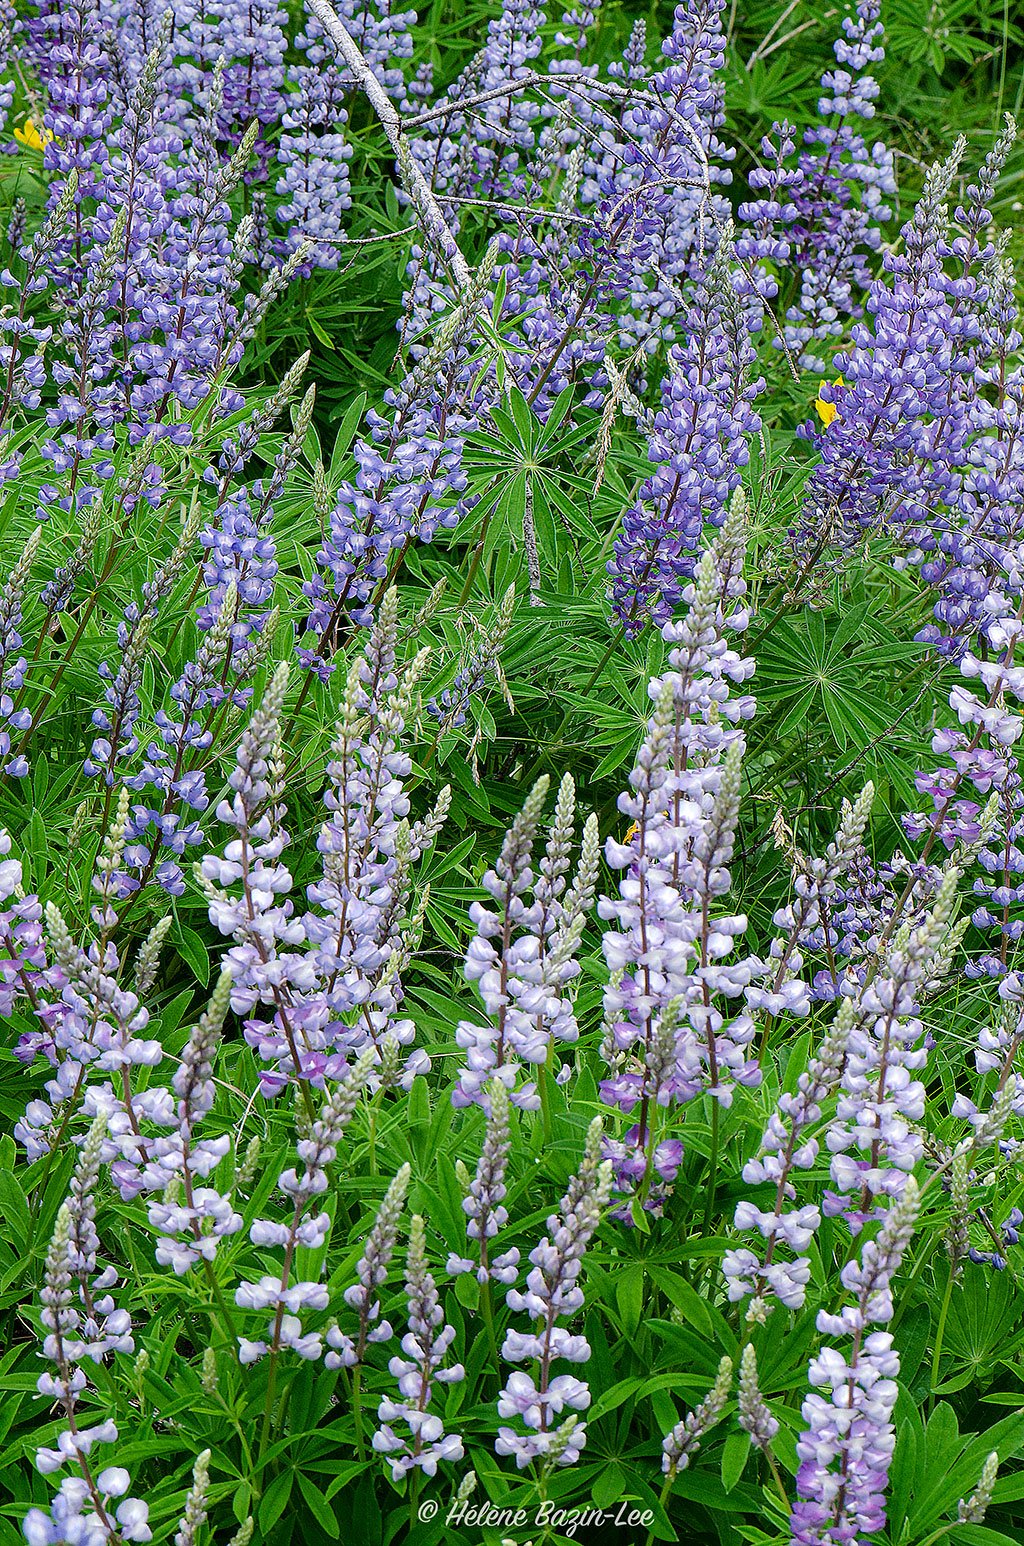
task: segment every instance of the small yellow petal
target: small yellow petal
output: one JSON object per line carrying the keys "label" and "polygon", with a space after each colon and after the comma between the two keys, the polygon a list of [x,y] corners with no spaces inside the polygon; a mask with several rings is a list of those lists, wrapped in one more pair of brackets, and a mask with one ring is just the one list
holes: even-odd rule
{"label": "small yellow petal", "polygon": [[[834,402],[825,401],[820,394],[820,388],[827,384],[822,380],[819,390],[819,395],[815,401],[814,407],[824,427],[828,427],[838,416],[838,408]],[[840,388],[846,385],[841,375],[832,384],[834,388]]]}
{"label": "small yellow petal", "polygon": [[640,830],[639,822],[634,821],[628,830],[625,835],[624,842],[626,844],[630,843]]}
{"label": "small yellow petal", "polygon": [[22,128],[15,128],[14,133],[15,139],[33,150],[43,151],[45,147],[54,137],[51,131],[42,126],[37,127],[32,118],[27,118]]}

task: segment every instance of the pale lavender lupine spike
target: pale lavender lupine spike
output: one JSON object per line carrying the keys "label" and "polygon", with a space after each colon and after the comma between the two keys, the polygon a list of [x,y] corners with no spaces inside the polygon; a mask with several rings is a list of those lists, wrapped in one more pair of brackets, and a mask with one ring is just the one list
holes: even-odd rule
{"label": "pale lavender lupine spike", "polygon": [[331,756],[324,799],[328,814],[316,842],[323,859],[323,876],[306,890],[310,906],[302,921],[312,949],[311,961],[323,985],[318,1006],[309,1008],[309,1034],[318,1037],[327,1073],[367,1047],[374,1048],[380,1061],[389,1040],[406,1049],[399,1079],[405,1088],[430,1066],[424,1051],[414,1046],[415,1023],[401,1012],[404,990],[401,977],[410,930],[414,932],[418,906],[409,911],[412,889],[411,866],[434,840],[447,813],[450,794],[443,790],[432,813],[409,827],[410,802],[405,786],[413,765],[402,741],[429,652],[421,650],[404,668],[397,665],[398,599],[393,588],[385,594],[363,655],[351,668]]}
{"label": "pale lavender lupine spike", "polygon": [[[388,1368],[397,1381],[401,1400],[384,1397],[377,1408],[380,1425],[373,1438],[373,1450],[387,1457],[395,1482],[417,1469],[430,1478],[435,1475],[440,1462],[462,1459],[464,1448],[460,1436],[445,1433],[442,1419],[430,1410],[433,1383],[449,1384],[463,1380],[466,1374],[461,1364],[443,1364],[456,1335],[454,1328],[446,1323],[434,1281],[427,1266],[424,1219],[417,1215],[412,1219],[407,1260],[406,1291],[408,1306],[408,1333],[401,1339],[402,1357],[394,1356]],[[401,1423],[409,1429],[407,1437],[395,1432],[394,1423]]]}
{"label": "pale lavender lupine spike", "polygon": [[209,1485],[209,1468],[211,1451],[207,1449],[200,1453],[194,1464],[192,1485],[187,1496],[185,1510],[174,1538],[174,1546],[196,1546],[199,1534],[207,1517],[207,1497]]}
{"label": "pale lavender lupine spike", "polygon": [[[265,1093],[278,1093],[289,1075],[302,1081],[320,1072],[309,1056],[312,1048],[294,1004],[314,983],[304,932],[291,903],[292,875],[280,859],[290,837],[284,829],[279,787],[283,772],[280,743],[281,719],[288,682],[288,666],[283,664],[276,669],[261,702],[244,731],[228,782],[234,794],[217,805],[217,818],[238,833],[224,848],[223,858],[209,853],[194,870],[207,895],[211,922],[223,934],[236,940],[224,958],[232,976],[230,1008],[246,1018],[246,1037],[266,1061],[261,1073]],[[259,1004],[272,1008],[271,1021],[256,1021],[252,1013]]]}
{"label": "pale lavender lupine spike", "polygon": [[874,796],[873,786],[869,781],[854,802],[844,801],[836,833],[822,858],[811,858],[798,848],[780,812],[773,823],[776,845],[788,855],[793,878],[793,899],[773,913],[773,924],[785,932],[773,939],[768,951],[773,977],[763,986],[752,986],[747,996],[750,1006],[771,1015],[787,1014],[801,1017],[809,1013],[811,993],[799,975],[805,961],[800,947],[817,940],[824,932],[829,950],[831,946],[830,906],[841,882],[848,876],[859,855]]}
{"label": "pale lavender lupine spike", "polygon": [[719,1421],[729,1396],[732,1382],[733,1364],[729,1356],[723,1356],[719,1364],[715,1380],[709,1393],[696,1409],[679,1422],[664,1438],[662,1446],[662,1469],[668,1479],[673,1480],[678,1472],[687,1468],[692,1457],[696,1453],[705,1434]]}
{"label": "pale lavender lupine spike", "polygon": [[76,1166],[68,1198],[59,1211],[47,1255],[42,1293],[43,1355],[54,1368],[38,1377],[37,1391],[60,1408],[67,1426],[58,1436],[56,1447],[39,1447],[34,1463],[42,1475],[54,1474],[67,1466],[77,1473],[65,1477],[47,1515],[43,1509],[31,1508],[23,1524],[30,1546],[37,1542],[92,1538],[145,1542],[150,1539],[147,1504],[127,1496],[131,1478],[126,1469],[113,1465],[95,1473],[91,1456],[94,1445],[116,1443],[119,1431],[111,1418],[85,1429],[77,1421],[79,1399],[88,1382],[82,1364],[87,1359],[98,1365],[112,1353],[134,1350],[129,1314],[117,1308],[109,1291],[117,1279],[112,1267],[96,1272],[95,1198],[105,1131],[104,1119],[98,1116],[91,1125]]}
{"label": "pale lavender lupine spike", "polygon": [[[821,1221],[818,1205],[786,1206],[795,1202],[792,1171],[811,1169],[819,1155],[819,1140],[809,1130],[822,1119],[822,1104],[836,1090],[842,1073],[847,1046],[858,1011],[853,1001],[845,997],[812,1063],[800,1077],[794,1094],[782,1093],[763,1134],[757,1155],[745,1164],[741,1175],[750,1187],[772,1182],[776,1189],[773,1208],[759,1208],[751,1199],[742,1199],[736,1206],[733,1225],[740,1230],[758,1230],[765,1243],[760,1254],[745,1246],[727,1251],[721,1264],[731,1302],[751,1296],[746,1318],[757,1323],[766,1319],[773,1299],[794,1310],[803,1306],[811,1269],[810,1258],[802,1254]],[[783,1247],[792,1255],[780,1256]]]}
{"label": "pale lavender lupine spike", "polygon": [[586,1443],[586,1423],[578,1422],[569,1430],[553,1421],[568,1407],[570,1414],[585,1410],[591,1401],[588,1384],[573,1375],[552,1375],[552,1364],[559,1359],[583,1365],[592,1353],[586,1339],[557,1324],[581,1310],[585,1298],[578,1283],[583,1257],[610,1197],[613,1179],[611,1162],[601,1159],[602,1119],[595,1118],[590,1127],[583,1161],[563,1199],[560,1214],[548,1217],[548,1234],[529,1255],[531,1266],[524,1292],[510,1287],[505,1298],[511,1310],[530,1316],[535,1324],[531,1333],[508,1329],[501,1351],[505,1362],[520,1363],[538,1360],[537,1378],[519,1369],[510,1375],[498,1399],[499,1417],[519,1418],[526,1432],[510,1426],[499,1427],[495,1448],[497,1454],[514,1457],[520,1470],[536,1459],[564,1466],[576,1464]]}
{"label": "pale lavender lupine spike", "polygon": [[[725,525],[702,558],[686,595],[688,610],[681,622],[665,625],[669,669],[649,685],[654,708],[619,810],[634,823],[623,841],[610,836],[605,851],[610,866],[622,872],[618,897],[601,897],[598,914],[609,924],[602,941],[610,978],[605,993],[611,1075],[601,1085],[602,1100],[628,1113],[639,1107],[639,1122],[610,1147],[621,1192],[641,1190],[643,1206],[657,1209],[682,1160],[681,1144],[673,1138],[659,1144],[653,1119],[657,1107],[688,1100],[705,1087],[723,1104],[730,1103],[735,1085],[757,1083],[760,1069],[749,1053],[755,1025],[747,1007],[730,1007],[768,969],[754,956],[726,962],[746,927],[746,918],[718,910],[732,883],[728,868],[738,816],[743,738],[737,724],[754,713],[750,695],[732,695],[730,684],[744,684],[754,666],[729,645],[726,632],[747,626],[742,569],[746,543],[746,506],[742,494],[735,495]],[[676,1053],[671,1068],[660,1054],[656,1090],[652,1089],[650,1061],[662,1019],[671,1012],[676,1026]]]}
{"label": "pale lavender lupine spike", "polygon": [[960,871],[953,865],[945,873],[930,910],[921,921],[910,919],[894,937],[877,975],[867,979],[860,992],[844,1058],[836,1114],[829,1133],[830,1171],[833,1188],[825,1193],[823,1204],[826,1216],[842,1215],[855,1234],[870,1217],[877,1217],[882,1198],[898,1198],[913,1167],[922,1155],[922,1139],[916,1127],[924,1113],[925,1087],[919,1075],[928,1061],[918,1003],[954,917]]}
{"label": "pale lavender lupine spike", "polygon": [[275,1357],[286,1347],[304,1360],[317,1361],[324,1350],[320,1332],[303,1332],[302,1311],[324,1311],[329,1305],[327,1286],[316,1280],[291,1281],[291,1268],[297,1246],[317,1251],[326,1241],[331,1225],[330,1215],[325,1211],[311,1212],[312,1205],[329,1187],[328,1167],[334,1162],[340,1140],[358,1105],[374,1061],[370,1049],[358,1059],[342,1082],[327,1096],[313,1122],[301,1121],[296,1149],[299,1164],[280,1172],[277,1188],[293,1202],[291,1216],[286,1222],[258,1217],[250,1227],[250,1238],[256,1246],[281,1248],[284,1254],[280,1274],[264,1274],[258,1281],[244,1280],[235,1291],[235,1304],[243,1310],[274,1310],[269,1329],[269,1340],[241,1338],[239,1357],[243,1364],[253,1363],[268,1353]]}
{"label": "pale lavender lupine spike", "polygon": [[492,1256],[491,1243],[508,1221],[508,1212],[503,1203],[506,1192],[505,1179],[511,1139],[508,1091],[500,1079],[495,1078],[487,1085],[487,1118],[483,1148],[476,1170],[462,1205],[468,1219],[467,1236],[477,1244],[477,1261],[460,1257],[454,1252],[448,1256],[447,1271],[455,1275],[473,1271],[482,1285],[490,1279],[508,1285],[515,1281],[520,1252],[515,1248]]}
{"label": "pale lavender lupine spike", "polygon": [[[213,1105],[215,1094],[213,1071],[231,993],[231,969],[223,968],[208,1006],[191,1032],[171,1085],[178,1098],[171,1132],[152,1142],[141,1180],[146,1190],[164,1189],[164,1199],[149,1203],[149,1221],[160,1236],[155,1252],[158,1264],[169,1265],[179,1277],[198,1261],[213,1261],[220,1240],[241,1230],[244,1224],[230,1197],[214,1187],[196,1184],[210,1175],[231,1149],[230,1135],[200,1140],[196,1130]],[[185,1191],[182,1196],[176,1183],[180,1180]]]}
{"label": "pale lavender lupine spike", "polygon": [[789,1522],[794,1546],[822,1546],[839,1539],[851,1540],[882,1530],[886,1522],[885,1494],[895,1441],[893,1419],[900,1361],[890,1333],[870,1328],[890,1321],[893,1311],[891,1283],[914,1232],[920,1205],[917,1184],[909,1175],[902,1192],[891,1207],[878,1236],[864,1246],[860,1261],[853,1260],[842,1270],[841,1282],[854,1301],[836,1314],[820,1311],[816,1322],[822,1334],[852,1338],[850,1352],[823,1346],[811,1361],[809,1375],[815,1391],[806,1397],[801,1410],[806,1427],[797,1444],[797,1497]]}
{"label": "pale lavender lupine spike", "polygon": [[464,970],[467,979],[476,982],[489,1023],[460,1022],[455,1038],[466,1059],[452,1099],[456,1107],[486,1103],[485,1085],[493,1076],[502,1079],[513,1105],[534,1110],[541,1104],[535,1080],[519,1083],[521,1066],[547,1064],[556,1043],[575,1043],[579,1034],[569,985],[579,974],[578,949],[596,878],[596,826],[588,818],[577,875],[566,889],[575,797],[571,781],[562,779],[553,827],[535,881],[532,857],[549,782],[545,775],[537,782],[505,838],[495,869],[485,871],[481,884],[498,905],[494,909],[475,901],[469,910],[476,932],[468,948]]}
{"label": "pale lavender lupine spike", "polygon": [[347,1335],[335,1324],[325,1334],[329,1349],[325,1356],[325,1366],[330,1369],[342,1367],[352,1368],[362,1362],[368,1344],[388,1341],[393,1334],[390,1322],[379,1319],[381,1306],[379,1292],[385,1282],[397,1238],[399,1225],[411,1176],[411,1167],[407,1162],[399,1169],[388,1188],[367,1238],[365,1247],[357,1265],[357,1282],[346,1289],[343,1297],[349,1308],[358,1312],[358,1328],[354,1337]]}

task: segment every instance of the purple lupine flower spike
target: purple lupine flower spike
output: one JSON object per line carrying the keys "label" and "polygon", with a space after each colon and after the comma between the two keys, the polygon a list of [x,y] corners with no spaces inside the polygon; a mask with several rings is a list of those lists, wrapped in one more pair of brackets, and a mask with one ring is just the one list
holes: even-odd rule
{"label": "purple lupine flower spike", "polygon": [[329,1349],[325,1356],[325,1366],[330,1369],[354,1367],[363,1361],[367,1345],[389,1341],[393,1333],[390,1323],[379,1318],[381,1307],[379,1292],[386,1281],[411,1175],[411,1167],[406,1163],[398,1171],[388,1188],[367,1238],[365,1247],[357,1266],[357,1282],[345,1290],[344,1299],[349,1308],[359,1313],[358,1330],[354,1337],[344,1334],[336,1324],[327,1330],[326,1339]]}
{"label": "purple lupine flower spike", "polygon": [[871,283],[870,256],[881,248],[881,226],[892,215],[886,201],[896,193],[893,154],[880,139],[869,144],[862,129],[872,119],[879,87],[867,70],[884,60],[878,0],[858,0],[854,14],[843,17],[840,36],[833,45],[837,66],[823,74],[818,109],[822,122],[803,131],[801,150],[793,163],[797,133],[789,123],[776,123],[761,142],[765,165],[749,173],[749,187],[760,196],[740,205],[738,213],[744,229],[737,243],[738,257],[768,265],[753,278],[753,286],[764,299],[774,296],[790,273],[798,277],[799,293],[786,312],[782,341],[805,369],[826,370],[822,347],[842,334],[847,318],[861,316],[861,296]]}
{"label": "purple lupine flower spike", "polygon": [[695,288],[692,302],[682,316],[686,340],[669,351],[669,370],[662,385],[662,407],[654,417],[648,457],[658,468],[641,487],[637,503],[626,512],[610,566],[615,611],[631,634],[639,630],[650,617],[659,625],[669,621],[678,604],[682,587],[694,573],[706,523],[720,527],[749,455],[747,441],[761,426],[753,404],[764,386],[763,378],[750,379],[756,357],[733,292],[729,242],[723,238]]}
{"label": "purple lupine flower spike", "polygon": [[30,728],[33,716],[25,709],[17,706],[26,677],[27,661],[19,652],[22,644],[21,626],[26,586],[42,533],[41,528],[37,526],[30,535],[20,557],[14,567],[0,597],[0,755],[3,771],[10,777],[24,777],[28,772],[28,761],[12,742],[10,731],[23,732]]}
{"label": "purple lupine flower spike", "polygon": [[292,1281],[292,1266],[298,1246],[317,1251],[325,1242],[332,1225],[328,1212],[310,1212],[313,1203],[328,1189],[328,1167],[334,1162],[340,1140],[359,1103],[373,1059],[368,1052],[354,1064],[347,1078],[326,1098],[314,1122],[302,1124],[296,1150],[300,1165],[280,1172],[277,1188],[293,1203],[288,1223],[258,1217],[250,1227],[250,1238],[256,1246],[282,1248],[283,1260],[279,1274],[265,1274],[257,1281],[243,1281],[235,1291],[235,1304],[244,1310],[275,1311],[268,1330],[269,1340],[240,1338],[239,1360],[247,1366],[269,1353],[275,1360],[283,1348],[291,1349],[299,1358],[315,1362],[324,1351],[320,1332],[303,1332],[302,1313],[326,1310],[329,1300],[326,1287],[318,1281]]}
{"label": "purple lupine flower spike", "polygon": [[590,1402],[589,1386],[573,1375],[553,1375],[552,1364],[559,1359],[583,1365],[592,1353],[586,1339],[557,1323],[579,1312],[585,1299],[578,1283],[584,1253],[598,1226],[611,1193],[613,1178],[611,1162],[602,1159],[602,1120],[596,1117],[589,1128],[583,1162],[563,1199],[559,1214],[548,1217],[548,1234],[532,1252],[525,1291],[510,1288],[505,1298],[512,1311],[529,1315],[536,1324],[531,1334],[509,1329],[501,1349],[503,1359],[514,1364],[538,1360],[537,1378],[518,1370],[510,1376],[498,1399],[499,1417],[520,1419],[527,1433],[509,1426],[499,1428],[495,1449],[497,1454],[514,1456],[520,1470],[536,1459],[565,1466],[577,1463],[586,1441],[586,1424],[577,1422],[567,1431],[553,1422],[567,1407],[572,1414],[586,1409]]}
{"label": "purple lupine flower spike", "polygon": [[42,1447],[36,1453],[36,1466],[42,1475],[51,1475],[68,1465],[79,1473],[64,1479],[49,1512],[33,1507],[26,1516],[23,1529],[30,1545],[70,1540],[148,1542],[151,1538],[146,1503],[126,1496],[131,1482],[128,1471],[115,1465],[95,1472],[91,1453],[96,1445],[117,1443],[118,1429],[112,1418],[85,1429],[78,1422],[79,1399],[88,1382],[82,1362],[101,1363],[109,1354],[134,1350],[129,1314],[117,1308],[109,1291],[118,1280],[113,1268],[98,1269],[97,1254],[99,1241],[95,1226],[95,1196],[105,1132],[104,1118],[95,1118],[79,1155],[68,1198],[60,1209],[47,1255],[42,1301],[43,1355],[55,1369],[40,1376],[37,1385],[40,1394],[58,1405],[68,1426],[58,1436],[56,1448]]}
{"label": "purple lupine flower spike", "polygon": [[[418,1214],[411,1221],[406,1277],[409,1328],[401,1343],[402,1355],[391,1358],[388,1369],[398,1382],[400,1401],[386,1396],[377,1407],[380,1426],[372,1439],[374,1451],[387,1456],[395,1482],[417,1468],[430,1478],[436,1474],[439,1463],[463,1458],[463,1441],[458,1435],[446,1433],[441,1418],[430,1410],[433,1382],[444,1384],[460,1382],[466,1375],[461,1363],[445,1365],[444,1360],[456,1336],[454,1328],[446,1323],[434,1281],[428,1269],[424,1221]],[[402,1423],[408,1430],[408,1437],[396,1433],[394,1423]]]}
{"label": "purple lupine flower spike", "polygon": [[720,1362],[712,1388],[697,1408],[681,1421],[665,1436],[662,1446],[662,1469],[668,1479],[673,1481],[678,1472],[687,1468],[692,1457],[696,1453],[705,1434],[719,1421],[728,1398],[732,1383],[733,1361],[724,1355]]}
{"label": "purple lupine flower spike", "polygon": [[455,1275],[473,1271],[482,1285],[490,1280],[507,1285],[515,1282],[520,1252],[515,1248],[492,1256],[492,1243],[509,1218],[503,1201],[506,1194],[505,1179],[510,1143],[508,1090],[500,1078],[493,1078],[485,1090],[488,1110],[483,1150],[462,1205],[469,1221],[466,1230],[467,1236],[476,1243],[477,1260],[473,1261],[453,1253],[448,1258],[447,1271]]}
{"label": "purple lupine flower spike", "polygon": [[909,1175],[902,1192],[889,1210],[877,1239],[866,1242],[860,1259],[849,1262],[840,1275],[844,1287],[855,1299],[838,1314],[819,1312],[817,1326],[824,1335],[852,1338],[850,1353],[826,1346],[811,1360],[809,1375],[815,1391],[806,1398],[801,1409],[806,1428],[797,1445],[797,1498],[789,1520],[794,1546],[824,1546],[840,1540],[852,1541],[885,1528],[885,1493],[895,1444],[894,1411],[900,1362],[891,1333],[870,1329],[890,1321],[893,1311],[891,1283],[913,1234],[919,1209],[917,1182]]}

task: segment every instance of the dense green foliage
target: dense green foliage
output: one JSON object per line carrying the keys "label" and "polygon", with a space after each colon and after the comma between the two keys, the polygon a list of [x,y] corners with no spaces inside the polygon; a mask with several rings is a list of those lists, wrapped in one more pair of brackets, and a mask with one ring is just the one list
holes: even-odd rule
{"label": "dense green foliage", "polygon": [[[651,626],[628,638],[610,608],[607,566],[621,521],[650,469],[647,439],[633,414],[587,406],[575,380],[542,419],[514,377],[500,323],[473,335],[470,366],[499,384],[492,405],[465,437],[468,514],[392,562],[400,663],[428,648],[405,720],[412,816],[424,817],[446,784],[452,797],[442,834],[413,867],[423,939],[403,973],[404,1003],[430,1071],[377,1085],[360,1101],[330,1169],[329,1238],[296,1254],[295,1276],[327,1284],[331,1311],[309,1319],[321,1330],[340,1312],[377,1207],[401,1165],[412,1166],[406,1213],[426,1219],[427,1252],[466,1377],[434,1394],[447,1431],[462,1434],[466,1460],[395,1482],[368,1443],[378,1402],[395,1386],[379,1353],[357,1374],[283,1356],[240,1364],[236,1339],[263,1334],[232,1298],[239,1280],[279,1270],[278,1256],[249,1242],[252,1219],[281,1216],[274,1190],[314,1104],[308,1083],[265,1099],[259,1055],[228,1015],[206,1133],[232,1139],[211,1183],[233,1192],[247,1229],[222,1240],[210,1271],[156,1267],[145,1208],[102,1179],[96,1191],[101,1262],[115,1262],[136,1349],[88,1366],[87,1421],[116,1420],[118,1452],[158,1542],[174,1539],[197,1455],[209,1449],[208,1521],[194,1539],[227,1543],[248,1518],[265,1546],[575,1540],[777,1546],[787,1540],[815,1316],[781,1308],[753,1331],[726,1296],[719,1269],[766,1121],[809,1064],[831,1006],[816,1004],[809,1021],[764,1014],[756,1030],[763,1080],[721,1107],[706,1093],[676,1108],[666,1129],[685,1153],[661,1216],[634,1207],[631,1222],[605,1218],[586,1254],[579,1328],[590,1344],[587,1444],[577,1465],[520,1471],[494,1454],[495,1403],[510,1371],[497,1355],[510,1315],[496,1286],[444,1272],[446,1256],[467,1250],[460,1166],[474,1170],[484,1136],[484,1112],[451,1104],[462,1058],[455,1027],[481,1014],[462,968],[482,879],[539,776],[570,774],[603,839],[628,840],[618,803],[651,713],[648,682],[667,669],[668,645]],[[130,989],[139,951],[159,918],[169,918],[146,1030],[175,1067],[215,985],[226,946],[190,862],[223,850],[232,833],[215,818],[249,717],[304,630],[318,549],[364,417],[412,368],[401,319],[411,251],[422,238],[376,114],[354,96],[348,126],[352,204],[339,266],[294,275],[265,311],[234,375],[245,402],[225,420],[208,400],[189,415],[190,444],[117,441],[99,494],[99,533],[71,603],[47,615],[34,579],[23,600],[28,728],[10,732],[29,774],[0,780],[0,816],[26,892],[58,907],[75,941],[116,943],[116,977]],[[765,955],[792,889],[786,842],[819,856],[832,838],[843,799],[875,786],[866,849],[877,868],[912,850],[900,818],[921,805],[914,774],[933,766],[932,731],[948,723],[957,666],[918,638],[936,598],[884,529],[803,577],[789,541],[818,448],[796,428],[814,419],[820,374],[795,368],[764,333],[756,346],[766,385],[743,479],[749,518],[747,655],[756,659],[732,877],[733,900],[750,920],[744,949]],[[950,1108],[958,1090],[989,1105],[994,1087],[972,1062],[977,1030],[999,1015],[994,980],[963,975],[960,962],[920,1011],[931,1037],[921,1219],[894,1286],[900,1386],[886,1528],[855,1538],[892,1546],[1004,1546],[1024,1539],[1024,1252],[1010,1244],[1003,1268],[949,1256],[948,1156],[966,1130]],[[246,704],[215,704],[208,719],[206,843],[186,854],[181,892],[170,896],[153,881],[112,903],[117,928],[89,921],[105,856],[116,868],[120,775],[136,771],[171,691],[204,639],[194,614],[205,556],[196,539],[217,505],[209,477],[226,435],[252,419],[307,349],[306,374],[246,460],[243,479],[269,478],[299,422],[301,438],[272,504],[277,576]],[[0,1161],[0,1546],[20,1541],[26,1507],[49,1508],[54,1486],[31,1459],[65,1424],[39,1397],[39,1287],[90,1115],[70,1103],[49,1152],[28,1159],[14,1129],[53,1071],[14,1043],[38,1032],[37,1003],[22,994],[11,1010],[2,1066]],[[960,191],[1024,95],[1021,18],[1009,0],[889,0],[874,131],[895,151],[900,200],[885,243],[914,208],[928,166],[963,132],[969,145]],[[602,926],[591,912],[578,951],[571,1081],[558,1083],[544,1067],[543,1110],[513,1111],[503,1247],[530,1253],[580,1162],[590,1121],[602,1108]],[[837,14],[824,0],[755,0],[728,13],[725,94],[736,206],[771,122],[813,123]],[[367,630],[343,619],[333,674],[321,681],[293,667],[281,715],[286,853],[297,899],[323,869],[316,841],[347,674],[366,646]],[[85,774],[106,679],[125,657],[118,622],[171,560],[140,675],[139,752],[108,782]],[[758,1381],[779,1427],[765,1456],[729,1413],[665,1487],[661,1438],[708,1395],[723,1356],[737,1362],[748,1338],[756,1344]],[[0,490],[0,549],[8,576],[36,526],[39,491],[52,477],[44,415],[57,396],[52,382],[3,445],[20,456],[18,476]],[[468,0],[433,0],[419,13],[407,75],[429,60],[443,88],[477,52],[493,12]],[[1017,1132],[973,1171],[968,1235],[975,1251],[1003,1250],[999,1227],[1024,1196]],[[40,150],[20,139],[0,165],[0,230],[23,199],[30,231],[41,224],[50,178]],[[860,1246],[829,1217],[812,1240],[813,1309],[836,1302],[839,1272]],[[81,539],[83,512],[53,507],[31,565],[44,584]],[[599,12],[586,57],[600,67],[620,57],[640,8],[610,2]],[[427,712],[479,650],[489,642],[464,725]],[[1017,251],[1023,150],[1011,150],[991,210]],[[495,214],[466,208],[458,241],[471,267],[484,262]],[[956,1520],[993,1450],[1001,1470],[984,1524]],[[472,1502],[525,1516],[446,1522],[460,1482],[473,1470]],[[631,388],[655,407],[664,351],[632,365]],[[383,1305],[402,1336],[404,1222]],[[152,454],[164,480],[158,505],[124,495]],[[15,71],[13,123],[37,112],[38,85]],[[828,1182],[826,1149],[798,1186],[816,1199]],[[671,7],[649,6],[650,51],[671,26]],[[49,293],[34,314],[57,331],[70,313]],[[525,522],[533,521],[540,571],[532,585]],[[171,1076],[137,1066],[135,1092]],[[237,218],[250,202],[244,182],[229,194]],[[979,930],[966,930],[965,957],[984,948]],[[243,282],[256,295],[266,275],[251,267]],[[598,894],[619,883],[602,863]]]}

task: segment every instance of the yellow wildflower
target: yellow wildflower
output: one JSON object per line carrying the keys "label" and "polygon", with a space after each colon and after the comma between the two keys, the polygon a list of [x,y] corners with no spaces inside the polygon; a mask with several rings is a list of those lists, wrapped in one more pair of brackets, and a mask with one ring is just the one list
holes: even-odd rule
{"label": "yellow wildflower", "polygon": [[34,150],[43,151],[48,143],[54,139],[53,133],[43,125],[37,126],[34,120],[30,117],[25,120],[23,127],[14,129],[14,137],[21,143]]}
{"label": "yellow wildflower", "polygon": [[634,821],[626,833],[623,842],[628,845],[639,831],[640,827],[639,822]]}
{"label": "yellow wildflower", "polygon": [[[819,394],[815,401],[814,407],[824,427],[828,427],[838,415],[838,408],[834,402],[825,401],[820,394],[821,389],[828,384],[822,380],[819,389]],[[845,386],[844,378],[840,376],[831,384],[835,389]]]}

